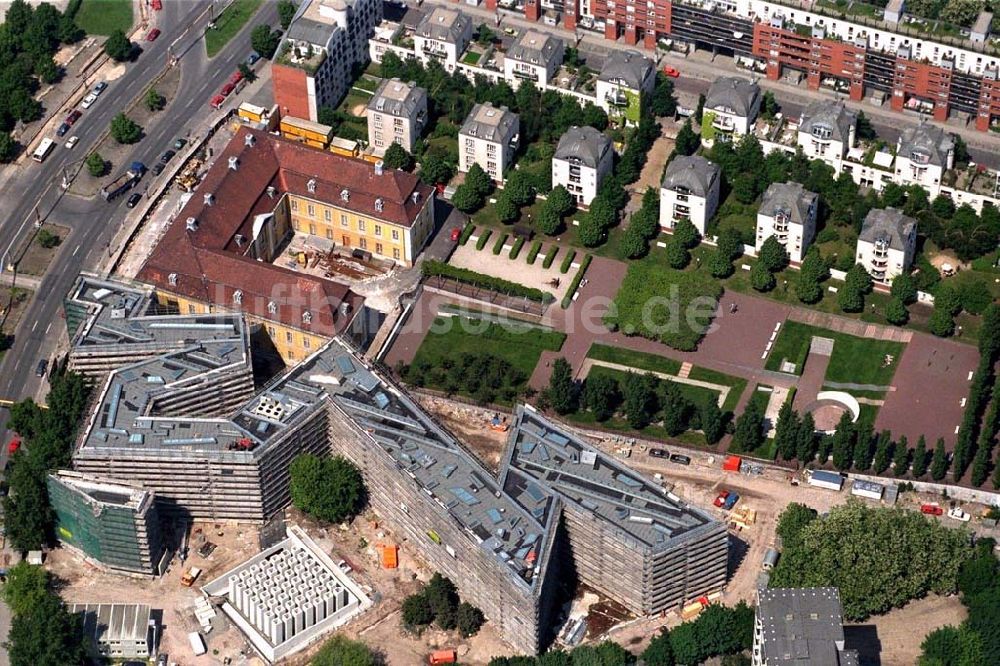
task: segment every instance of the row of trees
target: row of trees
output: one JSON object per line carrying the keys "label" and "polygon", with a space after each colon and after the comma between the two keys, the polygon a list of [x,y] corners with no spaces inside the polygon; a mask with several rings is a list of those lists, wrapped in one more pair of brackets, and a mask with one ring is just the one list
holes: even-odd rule
{"label": "row of trees", "polygon": [[23,446],[10,458],[11,466],[7,478],[9,493],[3,500],[5,525],[9,542],[14,549],[20,551],[34,550],[53,542],[53,517],[46,486],[46,477],[51,470],[69,467],[76,431],[86,406],[89,388],[82,376],[72,373],[57,372],[50,378],[51,386],[47,399],[48,409],[41,409],[31,398],[11,406],[8,429],[19,432]]}
{"label": "row of trees", "polygon": [[461,636],[466,638],[475,635],[486,620],[480,609],[466,602],[461,601],[454,583],[449,579],[436,572],[426,586],[419,592],[405,598],[402,605],[402,614],[403,622],[407,629],[420,633],[432,623],[444,630],[448,631],[457,629]]}
{"label": "row of trees", "polygon": [[334,523],[339,523],[353,518],[364,506],[366,499],[366,491],[361,474],[357,467],[342,456],[321,457],[305,453],[297,456],[290,465],[290,490],[292,505],[319,520]]}
{"label": "row of trees", "polygon": [[595,645],[582,645],[574,648],[568,652],[561,649],[550,650],[536,657],[530,656],[494,657],[487,666],[634,666],[637,658],[620,645],[610,640]]}
{"label": "row of trees", "polygon": [[956,592],[959,569],[970,553],[969,536],[965,531],[948,528],[914,511],[892,508],[870,508],[860,502],[852,501],[834,508],[820,519],[815,511],[801,504],[791,503],[780,515],[777,531],[782,541],[782,554],[770,578],[772,587],[839,587],[845,619],[857,622],[902,606],[931,592],[944,595]]}
{"label": "row of trees", "polygon": [[755,615],[753,608],[743,601],[731,608],[716,604],[709,605],[696,619],[684,622],[671,630],[662,629],[660,634],[654,637],[641,656],[646,666],[665,666],[701,664],[716,656],[731,656],[722,660],[722,664],[733,663],[750,663],[740,658],[743,652],[752,649]]}
{"label": "row of trees", "polygon": [[309,662],[311,666],[380,666],[385,663],[382,655],[374,651],[363,642],[349,639],[341,634],[337,634],[326,642]]}
{"label": "row of trees", "polygon": [[43,106],[33,97],[41,83],[55,83],[62,75],[62,70],[54,63],[53,56],[61,45],[78,42],[84,35],[72,18],[81,3],[72,1],[63,14],[50,3],[42,3],[35,8],[23,0],[13,0],[8,7],[4,22],[0,26],[0,111],[0,162],[10,162],[17,154],[17,145],[9,134],[18,121],[26,123],[41,119]]}
{"label": "row of trees", "polygon": [[597,421],[603,422],[620,413],[631,428],[640,430],[653,423],[660,423],[669,436],[676,436],[688,430],[701,430],[709,444],[716,444],[725,433],[727,424],[732,417],[731,413],[722,413],[714,392],[705,396],[703,401],[696,403],[682,394],[680,386],[675,382],[660,379],[652,374],[627,373],[622,381],[598,367],[593,369],[581,386],[574,381],[569,363],[561,357],[554,362],[549,385],[543,398],[560,415],[588,409]]}
{"label": "row of trees", "polygon": [[8,571],[8,579],[2,590],[3,599],[11,609],[12,617],[9,633],[5,647],[11,666],[37,666],[43,664],[87,664],[82,617],[70,613],[54,590],[49,574],[40,566],[30,565],[23,561]]}
{"label": "row of trees", "polygon": [[450,395],[461,393],[468,395],[481,404],[500,402],[509,404],[514,402],[523,391],[527,376],[503,358],[488,351],[475,351],[443,356],[436,365],[423,358],[415,359],[413,363],[401,369],[401,375],[408,384],[419,387],[429,387],[441,390]]}
{"label": "row of trees", "polygon": [[[974,373],[967,402],[957,436],[954,452],[953,472],[956,480],[962,478],[969,464],[976,458],[979,469],[973,474],[982,482],[988,473],[995,437],[997,433],[999,406],[995,401],[987,420],[981,420],[992,395],[1000,395],[995,387],[995,366],[1000,357],[1000,306],[993,304],[988,307],[984,314],[979,340],[980,361]],[[1000,473],[993,479],[1000,487]]]}

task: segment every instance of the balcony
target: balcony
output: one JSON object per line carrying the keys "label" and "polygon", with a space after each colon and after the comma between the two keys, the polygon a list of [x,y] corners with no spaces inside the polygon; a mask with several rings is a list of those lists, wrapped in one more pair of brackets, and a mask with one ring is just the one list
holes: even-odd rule
{"label": "balcony", "polygon": [[623,92],[615,90],[617,91],[609,92],[606,96],[606,100],[611,106],[620,107],[627,107],[629,103],[627,96]]}
{"label": "balcony", "polygon": [[735,124],[732,119],[726,116],[722,116],[716,115],[711,126],[720,132],[731,133],[735,130]]}
{"label": "balcony", "polygon": [[539,79],[537,72],[533,69],[521,69],[515,68],[512,74],[517,78],[537,82]]}

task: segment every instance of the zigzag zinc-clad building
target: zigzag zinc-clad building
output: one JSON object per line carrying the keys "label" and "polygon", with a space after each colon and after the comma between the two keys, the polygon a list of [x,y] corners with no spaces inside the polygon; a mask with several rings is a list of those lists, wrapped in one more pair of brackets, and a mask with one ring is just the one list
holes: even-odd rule
{"label": "zigzag zinc-clad building", "polygon": [[[343,454],[362,469],[373,509],[434,568],[455,581],[463,598],[480,607],[514,649],[535,654],[547,644],[568,557],[584,582],[641,615],[675,607],[724,585],[728,552],[724,526],[564,431],[528,407],[519,408],[499,479],[401,390],[371,368],[342,336],[335,338],[251,398],[248,382],[209,412],[181,399],[203,390],[205,378],[243,377],[250,365],[245,329],[238,317],[219,317],[218,326],[231,325],[231,339],[212,328],[213,336],[110,371],[73,461],[79,471],[136,482],[153,491],[166,511],[204,519],[262,522],[289,504],[288,464],[301,452]],[[88,294],[90,315],[71,353],[90,348],[87,336],[103,335],[105,310],[121,302],[111,283],[77,287],[78,301]],[[126,328],[153,334],[171,317],[147,317],[135,309],[124,313]],[[191,326],[190,317],[173,316],[178,325]]]}

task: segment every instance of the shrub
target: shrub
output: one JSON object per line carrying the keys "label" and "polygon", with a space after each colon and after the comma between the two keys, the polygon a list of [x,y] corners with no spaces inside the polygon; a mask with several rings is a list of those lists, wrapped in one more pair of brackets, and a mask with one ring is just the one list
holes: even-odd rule
{"label": "shrub", "polygon": [[155,88],[150,88],[147,92],[144,101],[145,105],[149,111],[153,111],[153,112],[161,110],[166,106],[166,98],[158,92]]}
{"label": "shrub", "polygon": [[477,251],[481,251],[485,246],[489,239],[492,233],[492,230],[486,229],[483,234],[479,237],[477,241],[476,246]]}
{"label": "shrub", "polygon": [[119,113],[111,120],[110,130],[111,136],[120,144],[133,144],[140,140],[142,133],[142,128],[123,113]]}
{"label": "shrub", "polygon": [[507,240],[508,236],[507,234],[501,234],[497,239],[493,246],[492,253],[495,255],[499,255],[501,252]]}
{"label": "shrub", "polygon": [[459,244],[463,246],[466,245],[469,239],[474,232],[477,227],[469,221],[465,226],[459,238]]}
{"label": "shrub", "polygon": [[516,238],[511,249],[509,253],[509,258],[513,260],[517,258],[524,243],[526,239],[522,236]]}
{"label": "shrub", "polygon": [[533,265],[542,246],[542,242],[539,240],[535,240],[532,244],[527,255],[526,260],[529,265]]}
{"label": "shrub", "polygon": [[43,248],[50,249],[58,246],[61,242],[60,236],[52,233],[45,229],[41,229],[37,235],[37,241]]}
{"label": "shrub", "polygon": [[107,164],[103,157],[95,151],[88,156],[85,163],[89,174],[93,177],[101,177],[107,172]]}
{"label": "shrub", "polygon": [[582,261],[578,270],[571,282],[561,304],[563,309],[567,308],[572,303],[572,299],[590,264],[592,259],[591,255],[587,254]]}
{"label": "shrub", "polygon": [[542,265],[546,269],[550,268],[559,251],[559,246],[552,245],[548,249]]}
{"label": "shrub", "polygon": [[560,273],[565,274],[570,270],[571,266],[576,254],[575,250],[570,250],[564,257],[561,263],[560,268]]}

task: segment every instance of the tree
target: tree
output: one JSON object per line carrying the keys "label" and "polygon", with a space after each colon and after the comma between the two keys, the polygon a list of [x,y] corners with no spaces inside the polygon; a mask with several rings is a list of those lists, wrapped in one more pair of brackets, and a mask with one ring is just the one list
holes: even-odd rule
{"label": "tree", "polygon": [[884,207],[902,208],[906,199],[906,189],[897,183],[889,182],[882,191],[882,203]]}
{"label": "tree", "polygon": [[107,168],[107,164],[103,157],[95,151],[88,156],[85,163],[89,173],[93,177],[102,177],[106,172]]}
{"label": "tree", "polygon": [[383,158],[384,165],[389,168],[407,171],[411,171],[415,163],[412,156],[399,143],[394,141],[387,149]]}
{"label": "tree", "polygon": [[464,184],[480,197],[485,199],[493,190],[493,183],[488,175],[478,163],[473,163],[466,174]]}
{"label": "tree", "polygon": [[675,237],[671,237],[666,243],[666,255],[667,261],[671,268],[679,270],[685,268],[690,261],[690,254],[682,241]]}
{"label": "tree", "polygon": [[771,91],[765,91],[763,98],[761,109],[761,112],[764,117],[768,119],[774,119],[779,112],[781,108]]}
{"label": "tree", "polygon": [[745,409],[735,423],[735,430],[730,448],[735,453],[750,452],[756,449],[764,443],[765,435],[763,421],[764,417],[763,408],[757,400],[750,400]]}
{"label": "tree", "polygon": [[712,445],[720,441],[725,432],[725,421],[723,413],[714,397],[708,397],[704,401],[700,411],[701,428],[708,444]]}
{"label": "tree", "polygon": [[596,420],[605,421],[613,415],[621,401],[621,393],[617,381],[613,376],[602,373],[593,373],[585,380],[583,392],[583,401],[587,408],[593,413]]}
{"label": "tree", "polygon": [[756,179],[752,173],[740,173],[734,180],[732,187],[733,194],[737,201],[743,204],[751,204],[757,198]]}
{"label": "tree", "polygon": [[578,230],[578,237],[580,241],[587,248],[596,247],[605,241],[606,237],[606,229],[593,214],[593,210],[588,214],[583,216],[580,222]]}
{"label": "tree", "polygon": [[147,91],[144,101],[145,105],[148,110],[153,112],[161,110],[166,106],[166,99],[156,89],[151,87]]}
{"label": "tree", "polygon": [[909,312],[904,304],[899,298],[894,297],[887,303],[885,314],[887,321],[893,325],[902,326],[906,324],[909,318]]}
{"label": "tree", "polygon": [[508,179],[504,189],[504,194],[507,194],[515,205],[519,207],[529,205],[534,202],[536,191],[529,174],[525,171],[515,171]]}
{"label": "tree", "polygon": [[918,663],[921,666],[975,666],[985,663],[982,651],[983,647],[981,637],[965,624],[959,627],[947,626],[934,630],[925,637],[921,645],[922,654]]}
{"label": "tree", "polygon": [[942,284],[936,291],[934,304],[936,309],[940,308],[951,316],[956,316],[961,312],[962,306],[962,300],[959,294],[958,290],[946,284]]}
{"label": "tree", "polygon": [[950,220],[955,213],[955,205],[951,198],[943,195],[939,195],[931,202],[931,211],[939,218]]}
{"label": "tree", "polygon": [[836,468],[843,471],[847,470],[851,467],[852,463],[854,445],[855,429],[853,421],[853,416],[850,412],[845,410],[842,415],[837,425],[832,438],[832,443],[833,463]]}
{"label": "tree", "polygon": [[631,225],[626,230],[622,238],[620,249],[622,256],[627,259],[635,259],[644,256],[649,250],[648,244],[641,230],[635,225]]}
{"label": "tree", "polygon": [[270,26],[266,24],[259,24],[253,28],[251,35],[251,46],[261,57],[269,59],[273,56],[280,43],[280,33],[272,30]]}
{"label": "tree", "polygon": [[310,666],[376,666],[381,663],[369,647],[362,642],[349,639],[338,633],[323,645],[310,662]]}
{"label": "tree", "polygon": [[661,72],[657,72],[655,86],[650,102],[650,109],[655,116],[660,118],[667,117],[673,117],[676,113],[677,104],[674,95],[674,87],[672,82]]}
{"label": "tree", "polygon": [[816,431],[814,419],[811,413],[807,412],[803,417],[797,433],[796,456],[800,462],[804,464],[813,461],[816,455],[817,448]]}
{"label": "tree", "polygon": [[739,232],[735,228],[727,227],[721,231],[718,237],[717,244],[718,251],[731,260],[738,258],[743,254],[744,244]]}
{"label": "tree", "polygon": [[623,401],[623,407],[628,423],[633,429],[640,430],[648,425],[657,409],[655,387],[658,380],[653,375],[642,375],[635,373],[628,373],[622,385]]}
{"label": "tree", "polygon": [[973,459],[972,468],[970,479],[971,484],[976,487],[981,486],[989,475],[990,467],[990,459],[992,452],[991,447],[980,445],[975,454]]}
{"label": "tree", "polygon": [[798,415],[792,408],[791,401],[785,401],[780,408],[777,418],[774,437],[775,449],[782,459],[789,460],[795,458],[797,441],[797,431],[800,426]]}
{"label": "tree", "polygon": [[352,518],[360,509],[364,502],[365,494],[363,481],[359,469],[343,457],[321,458],[311,454],[300,454],[292,462],[289,469],[291,498],[294,506],[320,520],[333,523],[339,523]]}
{"label": "tree", "polygon": [[813,246],[808,251],[802,263],[795,286],[796,294],[801,302],[808,303],[815,303],[821,299],[823,294],[821,283],[829,273],[825,263],[824,263],[817,247]]}
{"label": "tree", "polygon": [[547,205],[541,208],[538,218],[536,220],[536,224],[540,232],[550,237],[559,232],[562,227],[562,222],[559,216]]}
{"label": "tree", "polygon": [[693,155],[697,151],[701,144],[700,136],[692,129],[690,119],[684,123],[679,131],[675,140],[675,149],[677,154],[687,156]]}
{"label": "tree", "polygon": [[512,223],[519,218],[520,212],[518,206],[514,203],[507,191],[505,190],[498,195],[496,199],[495,208],[498,218],[502,223],[507,224]]}
{"label": "tree", "polygon": [[111,136],[120,144],[133,144],[139,141],[143,132],[142,128],[123,113],[119,113],[111,120],[110,130]]}
{"label": "tree", "polygon": [[757,261],[753,266],[750,272],[750,277],[751,285],[756,291],[765,292],[773,290],[776,285],[776,280],[772,272],[769,271],[763,261]]}
{"label": "tree", "polygon": [[784,246],[773,236],[769,236],[764,242],[761,247],[759,258],[759,262],[763,264],[766,269],[772,273],[779,272],[783,270],[789,263],[789,256]]}
{"label": "tree", "polygon": [[838,305],[844,312],[860,312],[864,307],[864,295],[872,290],[872,281],[870,276],[861,264],[854,264],[848,271],[843,285],[838,293]]}
{"label": "tree", "polygon": [[254,82],[257,78],[257,74],[250,65],[246,62],[241,62],[238,66],[238,70],[242,76],[244,80],[248,83]]}
{"label": "tree", "polygon": [[924,475],[927,471],[928,465],[928,454],[925,437],[921,435],[918,440],[913,456],[912,469],[912,474],[914,479],[918,479]]}
{"label": "tree", "polygon": [[431,155],[425,157],[421,164],[420,176],[422,181],[430,185],[445,184],[449,182],[453,175],[453,168],[446,162],[440,158]]}
{"label": "tree", "polygon": [[0,163],[9,163],[16,157],[17,151],[17,144],[10,135],[9,133],[0,131]]}
{"label": "tree", "polygon": [[952,317],[946,310],[935,305],[934,309],[928,323],[929,329],[932,334],[939,337],[949,337],[954,333],[955,327],[955,323]]}
{"label": "tree", "polygon": [[662,632],[653,638],[650,643],[641,655],[642,659],[646,666],[673,666],[676,664],[671,644],[669,632]]}
{"label": "tree", "polygon": [[87,663],[85,646],[82,641],[83,631],[82,616],[71,614],[56,594],[50,592],[40,599],[25,612],[13,616],[6,646],[11,666],[29,666],[43,664],[80,664]]}
{"label": "tree", "polygon": [[908,446],[908,441],[905,436],[901,436],[898,442],[895,443],[893,459],[893,469],[895,477],[901,477],[907,474],[909,470],[912,451]]}
{"label": "tree", "polygon": [[549,401],[555,411],[560,414],[566,414],[577,410],[577,389],[572,376],[572,368],[564,356],[555,360],[552,367],[552,372],[547,393]]}
{"label": "tree", "polygon": [[868,141],[874,141],[877,137],[877,133],[869,120],[862,110],[857,113],[856,128],[856,136],[859,140]]}
{"label": "tree", "polygon": [[26,614],[48,594],[49,574],[42,566],[32,565],[23,560],[8,571],[7,581],[0,590],[3,598],[14,614]]}
{"label": "tree", "polygon": [[993,301],[993,298],[989,288],[983,280],[978,279],[974,279],[963,282],[958,289],[958,293],[961,309],[975,315],[981,315]]}
{"label": "tree", "polygon": [[730,277],[734,271],[732,260],[728,259],[721,250],[712,253],[708,263],[709,270],[714,278],[723,279]]}
{"label": "tree", "polygon": [[279,0],[277,6],[280,23],[283,30],[287,30],[296,12],[296,4],[290,0]]}
{"label": "tree", "polygon": [[466,602],[462,602],[458,607],[456,615],[457,617],[457,628],[459,632],[463,637],[467,638],[476,634],[485,622],[485,617],[480,609]]}
{"label": "tree", "polygon": [[484,203],[482,198],[475,192],[474,188],[465,183],[463,183],[456,188],[451,200],[453,205],[459,210],[465,213],[472,213],[480,209]]}
{"label": "tree", "polygon": [[875,474],[882,474],[889,466],[892,457],[893,449],[893,444],[891,440],[891,434],[887,431],[883,431],[879,436],[876,443],[875,452],[873,462],[873,470]]}
{"label": "tree", "polygon": [[573,208],[573,198],[563,185],[556,185],[547,196],[546,203],[557,216],[561,217],[569,213]]}
{"label": "tree", "polygon": [[434,619],[434,615],[428,600],[423,593],[418,593],[405,598],[402,605],[402,616],[404,624],[408,627],[418,629],[429,625]]}
{"label": "tree", "polygon": [[118,29],[113,32],[104,43],[104,50],[107,55],[116,61],[120,62],[130,59],[132,52],[132,44],[122,30]]}
{"label": "tree", "polygon": [[455,628],[457,624],[457,610],[459,603],[459,597],[455,586],[453,582],[436,571],[423,591],[434,617],[434,621],[441,629],[448,630]]}
{"label": "tree", "polygon": [[697,229],[689,219],[684,218],[677,221],[673,231],[673,238],[682,244],[685,248],[690,249],[695,247],[698,243],[700,239],[700,235]]}

